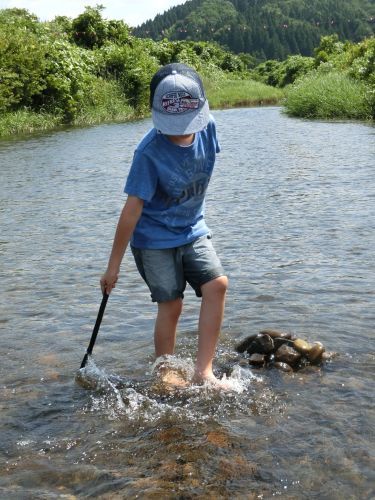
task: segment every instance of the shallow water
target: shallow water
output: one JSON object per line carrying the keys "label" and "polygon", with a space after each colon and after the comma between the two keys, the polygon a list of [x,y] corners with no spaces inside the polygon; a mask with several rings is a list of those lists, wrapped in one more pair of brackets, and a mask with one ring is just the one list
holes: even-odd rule
{"label": "shallow water", "polygon": [[[91,388],[82,387],[75,378],[93,328],[100,301],[98,279],[106,264],[118,215],[124,199],[122,189],[135,146],[150,125],[150,121],[68,130],[0,143],[0,254],[1,264],[0,341],[2,360],[0,368],[1,442],[0,496],[4,498],[63,498],[86,497],[117,498],[286,498],[362,499],[374,497],[374,255],[374,128],[365,124],[312,122],[286,118],[277,107],[215,111],[222,149],[207,199],[207,220],[214,234],[214,242],[231,281],[222,335],[215,364],[218,375],[227,374],[236,390],[225,394],[200,386],[166,393],[154,384],[152,332],[155,309],[129,255],[125,258],[120,282],[109,300],[97,342],[84,377]],[[322,367],[310,367],[292,375],[278,371],[240,367],[234,348],[239,339],[267,327],[282,329],[312,341],[320,341],[339,355]],[[189,289],[179,331],[175,363],[190,371],[196,348],[196,330],[199,302]]]}

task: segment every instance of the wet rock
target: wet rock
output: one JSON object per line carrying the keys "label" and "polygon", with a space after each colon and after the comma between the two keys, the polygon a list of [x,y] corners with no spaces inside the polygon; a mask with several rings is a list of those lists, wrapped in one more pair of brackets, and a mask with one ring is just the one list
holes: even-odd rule
{"label": "wet rock", "polygon": [[237,363],[244,367],[246,362],[253,366],[263,367],[274,367],[284,371],[294,371],[309,367],[313,368],[313,365],[319,365],[325,361],[330,361],[337,353],[326,353],[323,345],[319,342],[311,343],[301,338],[298,338],[290,333],[272,329],[262,329],[259,334],[248,336],[237,345],[236,350],[244,354],[244,358],[238,357]]}
{"label": "wet rock", "polygon": [[75,380],[80,386],[86,389],[97,389],[101,380],[97,377],[99,376],[95,376],[88,371],[83,368],[84,369],[79,369],[76,373]]}
{"label": "wet rock", "polygon": [[308,360],[313,364],[317,364],[321,362],[322,360],[322,356],[325,351],[323,344],[319,342],[315,342],[307,355]]}
{"label": "wet rock", "polygon": [[250,346],[252,342],[256,339],[257,335],[258,334],[254,334],[252,335],[251,335],[242,340],[235,348],[235,349],[237,352],[242,353],[246,351]]}
{"label": "wet rock", "polygon": [[253,342],[252,342],[247,350],[248,354],[256,353],[261,354],[269,354],[273,352],[274,350],[274,343],[273,339],[269,336],[264,334],[259,334],[259,336],[258,334]]}
{"label": "wet rock", "polygon": [[275,354],[275,361],[277,362],[281,362],[286,363],[292,366],[297,364],[298,362],[301,358],[301,354],[292,347],[285,344],[284,344],[280,347],[279,347]]}
{"label": "wet rock", "polygon": [[266,361],[266,356],[263,354],[254,353],[250,356],[249,360],[249,364],[253,366],[264,366]]}
{"label": "wet rock", "polygon": [[293,346],[292,342],[293,341],[287,338],[275,338],[273,339],[274,345],[274,352],[276,352],[281,345],[285,344]]}
{"label": "wet rock", "polygon": [[307,355],[311,350],[312,349],[312,345],[305,341],[305,340],[298,338],[294,341],[293,345],[296,350],[303,355]]}
{"label": "wet rock", "polygon": [[249,363],[248,359],[246,358],[240,358],[239,362],[238,363],[239,366],[243,367],[247,367]]}
{"label": "wet rock", "polygon": [[284,372],[293,372],[293,368],[288,364],[284,362],[275,362],[273,366],[278,369]]}
{"label": "wet rock", "polygon": [[258,333],[270,336],[273,339],[278,338],[291,339],[292,337],[293,336],[289,333],[283,332],[277,330],[269,329],[263,329]]}
{"label": "wet rock", "polygon": [[267,335],[271,337],[274,343],[274,352],[282,345],[286,343],[290,344],[290,343],[292,336],[290,333],[282,332],[277,330],[269,329],[265,329],[260,331],[261,336],[262,335]]}

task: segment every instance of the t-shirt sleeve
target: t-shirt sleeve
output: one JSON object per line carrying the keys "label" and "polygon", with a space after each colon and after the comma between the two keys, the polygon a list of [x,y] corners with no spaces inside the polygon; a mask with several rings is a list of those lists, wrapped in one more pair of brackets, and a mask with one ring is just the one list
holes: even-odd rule
{"label": "t-shirt sleeve", "polygon": [[125,185],[124,192],[130,195],[135,196],[145,201],[151,201],[156,191],[158,181],[155,166],[148,156],[144,152],[136,150],[134,154],[132,164]]}

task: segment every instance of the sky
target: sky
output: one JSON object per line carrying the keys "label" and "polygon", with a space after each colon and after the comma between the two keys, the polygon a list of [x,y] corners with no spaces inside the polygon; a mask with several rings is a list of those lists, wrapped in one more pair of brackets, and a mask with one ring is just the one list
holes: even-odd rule
{"label": "sky", "polygon": [[103,18],[123,20],[127,24],[134,27],[149,19],[153,19],[158,13],[161,13],[173,6],[185,3],[186,0],[82,0],[0,0],[0,9],[13,8],[23,8],[34,14],[41,20],[50,20],[58,15],[62,15],[74,18],[84,11],[85,6],[95,6],[98,4],[104,5],[105,9],[103,13]]}

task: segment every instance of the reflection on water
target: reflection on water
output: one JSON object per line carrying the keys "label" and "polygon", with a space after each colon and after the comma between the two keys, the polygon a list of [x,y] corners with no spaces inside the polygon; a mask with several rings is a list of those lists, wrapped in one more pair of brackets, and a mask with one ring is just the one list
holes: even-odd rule
{"label": "reflection on water", "polygon": [[[214,233],[215,244],[231,281],[221,341],[215,365],[217,375],[228,377],[235,389],[227,393],[190,385],[173,391],[158,384],[154,366],[152,332],[155,309],[129,255],[125,259],[120,283],[110,298],[92,358],[83,372],[77,372],[92,330],[100,300],[98,278],[106,264],[117,216],[123,202],[122,189],[136,143],[151,124],[147,121],[70,130],[0,144],[1,181],[0,186],[0,250],[2,290],[0,316],[2,361],[0,365],[1,449],[0,497],[9,498],[67,498],[86,496],[109,498],[232,498],[371,498],[373,494],[373,408],[374,242],[374,128],[362,124],[308,122],[286,118],[276,108],[215,111],[222,150],[208,194],[207,220]],[[326,345],[327,349],[340,352],[338,357],[321,367],[307,367],[294,375],[271,369],[251,369],[241,364],[233,348],[238,339],[267,327],[277,328]],[[192,292],[187,291],[175,357],[168,361],[189,377],[195,355],[199,303]]]}

